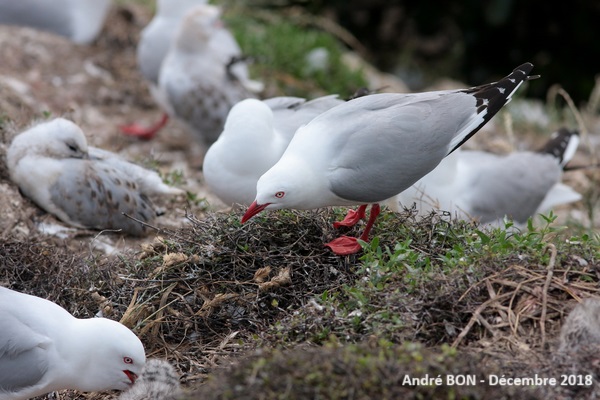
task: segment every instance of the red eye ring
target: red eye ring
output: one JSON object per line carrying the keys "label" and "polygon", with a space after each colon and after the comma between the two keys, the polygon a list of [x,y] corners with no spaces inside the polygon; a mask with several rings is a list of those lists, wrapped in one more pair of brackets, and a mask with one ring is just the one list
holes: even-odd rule
{"label": "red eye ring", "polygon": [[123,359],[124,363],[129,364],[133,364],[133,359],[129,357],[124,357]]}
{"label": "red eye ring", "polygon": [[275,197],[279,198],[283,198],[285,194],[286,193],[282,191],[278,191],[280,192],[275,193]]}

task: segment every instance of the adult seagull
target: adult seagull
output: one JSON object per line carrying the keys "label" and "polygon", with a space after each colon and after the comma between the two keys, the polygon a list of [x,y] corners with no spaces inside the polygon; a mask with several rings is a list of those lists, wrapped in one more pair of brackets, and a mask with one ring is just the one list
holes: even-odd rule
{"label": "adult seagull", "polygon": [[[405,190],[437,166],[442,159],[461,146],[496,114],[511,98],[524,81],[535,78],[528,75],[534,66],[526,62],[500,81],[467,89],[438,91],[410,94],[384,93],[359,97],[326,111],[298,130],[279,161],[257,181],[257,196],[242,218],[242,224],[264,209],[311,209],[329,206],[342,206],[361,205],[357,211],[351,210],[343,221],[335,223],[334,227],[354,225],[364,217],[367,204],[373,204],[367,224],[360,239],[366,241],[380,209],[379,203]],[[337,254],[344,255],[360,252],[361,247],[356,238],[343,236],[325,244]]]}
{"label": "adult seagull", "polygon": [[77,319],[57,304],[39,297],[17,292],[0,286],[0,400],[14,400],[27,399],[57,390],[72,389],[84,391],[125,390],[133,384],[141,372],[145,362],[144,346],[134,333],[118,322],[104,318]]}

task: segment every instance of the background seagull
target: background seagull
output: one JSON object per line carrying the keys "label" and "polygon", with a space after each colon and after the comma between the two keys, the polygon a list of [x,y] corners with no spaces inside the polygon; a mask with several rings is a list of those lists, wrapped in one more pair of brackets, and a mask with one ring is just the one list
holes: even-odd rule
{"label": "background seagull", "polygon": [[222,131],[226,117],[232,106],[245,98],[254,97],[254,93],[262,90],[262,83],[250,80],[248,70],[238,45],[230,34],[223,26],[218,8],[211,5],[199,5],[188,11],[182,20],[169,51],[162,64],[159,77],[159,89],[165,97],[169,114],[176,117],[187,125],[192,132],[207,146],[214,142]]}
{"label": "background seagull", "polygon": [[74,43],[85,44],[91,43],[97,36],[101,30],[111,5],[111,0],[17,0],[0,0],[0,24],[28,26],[34,28],[55,33],[70,38]]}
{"label": "background seagull", "polygon": [[141,32],[136,54],[138,67],[148,84],[152,96],[163,111],[163,116],[159,122],[149,127],[145,127],[135,124],[120,127],[124,133],[142,138],[149,139],[167,123],[169,117],[167,112],[168,106],[167,101],[158,88],[158,80],[162,63],[168,52],[178,27],[187,11],[200,4],[206,4],[207,0],[156,0],[156,12],[153,18]]}
{"label": "background seagull", "polygon": [[435,169],[388,203],[391,209],[398,211],[404,207],[410,208],[414,203],[420,214],[426,214],[433,210],[444,210],[463,218],[477,220],[481,223],[499,223],[506,216],[521,225],[526,223],[529,217],[548,210],[558,205],[580,200],[581,195],[560,182],[564,166],[575,154],[580,139],[576,131],[570,131],[563,128],[538,152],[521,151],[503,155],[480,151],[458,150],[443,160]]}
{"label": "background seagull", "polygon": [[154,126],[145,128],[138,125],[133,125],[121,128],[125,133],[145,139],[151,139],[168,121],[169,116],[175,116],[188,125],[191,130],[210,143],[214,141],[222,129],[225,117],[232,105],[244,98],[253,97],[253,93],[261,91],[264,87],[261,83],[251,80],[240,49],[234,37],[223,25],[218,8],[202,1],[178,0],[172,4],[163,0],[158,2],[158,11],[152,22],[144,30],[138,46],[138,63],[143,74],[150,83],[151,93],[165,113],[160,122]]}

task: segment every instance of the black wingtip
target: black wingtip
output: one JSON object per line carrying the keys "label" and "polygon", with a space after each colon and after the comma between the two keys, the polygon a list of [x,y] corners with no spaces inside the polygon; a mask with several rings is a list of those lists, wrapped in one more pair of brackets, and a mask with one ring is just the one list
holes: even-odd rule
{"label": "black wingtip", "polygon": [[464,91],[473,95],[477,100],[478,114],[487,109],[486,122],[502,108],[510,99],[513,94],[524,81],[534,79],[540,76],[529,76],[534,67],[532,63],[527,62],[514,69],[512,73],[499,81],[471,88]]}
{"label": "black wingtip", "polygon": [[451,152],[462,145],[493,117],[502,107],[510,101],[511,97],[523,82],[537,77],[529,75],[533,69],[534,65],[528,62],[515,68],[512,73],[499,81],[462,90],[462,92],[473,95],[476,99],[477,114],[483,114],[483,122],[466,136],[458,145],[453,148]]}
{"label": "black wingtip", "polygon": [[572,130],[562,127],[552,137],[542,148],[537,151],[540,153],[545,153],[553,155],[559,162],[563,166],[571,159],[578,143],[571,144],[575,137],[579,137],[579,132],[574,129]]}
{"label": "black wingtip", "polygon": [[519,66],[514,69],[512,74],[519,72],[523,73],[526,76],[528,76],[533,69],[534,67],[533,63],[527,62]]}

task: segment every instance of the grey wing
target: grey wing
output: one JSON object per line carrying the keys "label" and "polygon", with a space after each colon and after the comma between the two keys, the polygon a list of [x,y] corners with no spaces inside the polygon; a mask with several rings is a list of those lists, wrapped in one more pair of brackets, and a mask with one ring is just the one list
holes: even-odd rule
{"label": "grey wing", "polygon": [[329,175],[331,190],[338,196],[345,199],[366,203],[379,202],[396,195],[409,187],[436,167],[451,149],[451,142],[461,131],[468,130],[474,115],[475,100],[466,95],[449,96],[443,92],[432,92],[427,94],[413,95],[383,94],[360,97],[345,104],[358,103],[356,107],[339,106],[335,107],[314,120],[309,125],[318,124],[327,119],[335,122],[328,124],[328,130],[335,130],[334,147],[337,149],[332,160],[332,169]]}
{"label": "grey wing", "polygon": [[107,162],[98,161],[64,160],[70,164],[65,166],[64,172],[50,189],[51,201],[62,210],[74,221],[82,226],[95,229],[120,229],[125,233],[137,236],[144,235],[146,229],[142,224],[127,217],[124,213],[144,222],[152,224],[156,214],[149,199],[139,191],[139,185],[124,172],[113,167]]}
{"label": "grey wing", "polygon": [[41,381],[48,370],[49,366],[46,347],[51,343],[50,339],[33,331],[12,314],[5,311],[0,311],[0,397],[3,392],[14,392],[37,384]]}
{"label": "grey wing", "polygon": [[344,100],[340,99],[337,94],[330,95],[319,97],[308,101],[304,104],[298,107],[300,109],[313,109],[322,113],[323,112],[338,105],[347,102]]}
{"label": "grey wing", "polygon": [[288,96],[277,96],[279,97],[274,97],[262,100],[266,104],[269,106],[274,113],[276,112],[294,109],[300,105],[306,103],[306,99],[298,97]]}
{"label": "grey wing", "polygon": [[321,97],[308,101],[302,99],[298,99],[300,101],[293,102],[292,99],[296,99],[292,97],[274,98],[277,99],[288,99],[287,106],[283,107],[284,102],[280,102],[281,107],[275,108],[265,100],[272,109],[274,114],[274,128],[290,140],[298,128],[306,124],[319,115],[328,110],[346,101],[339,99],[337,95],[330,95]]}
{"label": "grey wing", "polygon": [[[471,206],[471,216],[479,218],[482,223],[492,222],[500,218],[507,216],[520,223],[525,223],[529,217],[533,216],[548,192],[560,180],[561,168],[556,159],[549,155],[526,152],[517,152],[504,157],[498,157],[494,163],[487,166],[480,166],[482,170],[472,181],[470,190]],[[476,164],[469,168],[479,168]]]}

